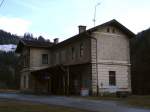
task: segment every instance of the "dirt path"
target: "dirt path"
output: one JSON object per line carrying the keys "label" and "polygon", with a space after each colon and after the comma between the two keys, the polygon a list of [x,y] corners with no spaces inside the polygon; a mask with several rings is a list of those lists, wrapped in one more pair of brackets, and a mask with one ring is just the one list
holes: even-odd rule
{"label": "dirt path", "polygon": [[8,93],[0,93],[0,98],[4,98],[17,100],[28,101],[40,103],[56,105],[64,106],[68,107],[72,107],[81,109],[85,109],[90,111],[107,112],[150,112],[150,110],[149,109],[133,108],[123,105],[120,105],[119,102],[113,101],[103,101],[89,100],[85,99],[73,98],[62,96],[43,96],[27,95],[22,94]]}

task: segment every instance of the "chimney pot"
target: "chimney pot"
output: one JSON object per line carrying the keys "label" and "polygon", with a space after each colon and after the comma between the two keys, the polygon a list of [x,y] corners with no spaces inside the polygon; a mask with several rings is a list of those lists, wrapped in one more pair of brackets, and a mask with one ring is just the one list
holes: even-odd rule
{"label": "chimney pot", "polygon": [[78,26],[79,30],[79,33],[82,33],[86,31],[86,26],[82,25],[80,25]]}

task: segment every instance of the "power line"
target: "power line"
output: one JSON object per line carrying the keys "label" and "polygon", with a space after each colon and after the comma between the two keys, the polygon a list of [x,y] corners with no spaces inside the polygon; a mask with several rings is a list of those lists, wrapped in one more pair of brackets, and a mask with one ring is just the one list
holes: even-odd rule
{"label": "power line", "polygon": [[0,4],[0,9],[2,5],[3,5],[4,1],[5,0],[2,0]]}

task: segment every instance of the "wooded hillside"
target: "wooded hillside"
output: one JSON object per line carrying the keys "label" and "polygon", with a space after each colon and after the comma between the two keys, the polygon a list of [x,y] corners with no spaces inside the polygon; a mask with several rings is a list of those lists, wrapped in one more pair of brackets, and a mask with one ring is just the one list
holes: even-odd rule
{"label": "wooded hillside", "polygon": [[134,39],[131,40],[131,54],[132,70],[132,75],[131,73],[132,79],[132,85],[133,93],[138,94],[150,94],[150,73],[149,75],[150,71],[150,29],[146,29],[148,30],[143,31],[138,34],[137,35]]}

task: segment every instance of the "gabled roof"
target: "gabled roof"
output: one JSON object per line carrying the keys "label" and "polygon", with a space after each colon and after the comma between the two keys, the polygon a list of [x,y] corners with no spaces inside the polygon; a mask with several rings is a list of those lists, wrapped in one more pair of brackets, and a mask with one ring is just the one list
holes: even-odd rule
{"label": "gabled roof", "polygon": [[74,41],[78,39],[83,37],[87,37],[87,38],[92,36],[90,34],[95,31],[99,29],[100,28],[108,26],[112,26],[116,27],[126,34],[126,36],[127,34],[129,38],[135,37],[135,34],[128,29],[123,25],[119,23],[119,22],[114,19],[112,20],[111,20],[107,22],[92,28],[85,31],[86,32],[80,33],[76,35],[61,42],[56,45],[55,45],[52,47],[59,46],[60,46]]}
{"label": "gabled roof", "polygon": [[126,34],[127,36],[128,34],[129,38],[135,37],[135,34],[123,25],[116,20],[114,19],[112,20],[111,20],[107,22],[92,28],[88,30],[87,31],[87,32],[91,32],[95,31],[99,28],[107,26],[112,26],[116,27]]}
{"label": "gabled roof", "polygon": [[41,41],[35,40],[22,40],[22,41],[25,46],[34,47],[51,47],[53,44],[50,42]]}
{"label": "gabled roof", "polygon": [[65,40],[57,44],[52,46],[53,48],[60,47],[62,46],[70,43],[84,38],[90,38],[91,36],[86,32],[82,32],[84,33],[78,34]]}
{"label": "gabled roof", "polygon": [[20,50],[21,50],[23,46],[29,47],[40,48],[49,48],[54,44],[50,42],[41,41],[35,40],[22,40],[24,39],[20,40],[18,46],[17,44],[16,52],[20,52]]}
{"label": "gabled roof", "polygon": [[80,33],[78,34],[59,43],[58,44],[54,44],[49,42],[45,42],[29,40],[21,40],[18,45],[16,51],[16,52],[20,52],[21,47],[24,46],[30,47],[45,48],[49,48],[53,46],[54,48],[57,47],[61,47],[61,46],[72,42],[77,40],[81,38],[90,38],[91,36],[90,34],[95,31],[99,29],[100,28],[108,26],[112,26],[116,27],[122,31],[124,33],[130,38],[135,37],[135,34],[128,29],[123,25],[114,19],[112,20],[107,22],[92,28],[85,31],[86,32]]}

